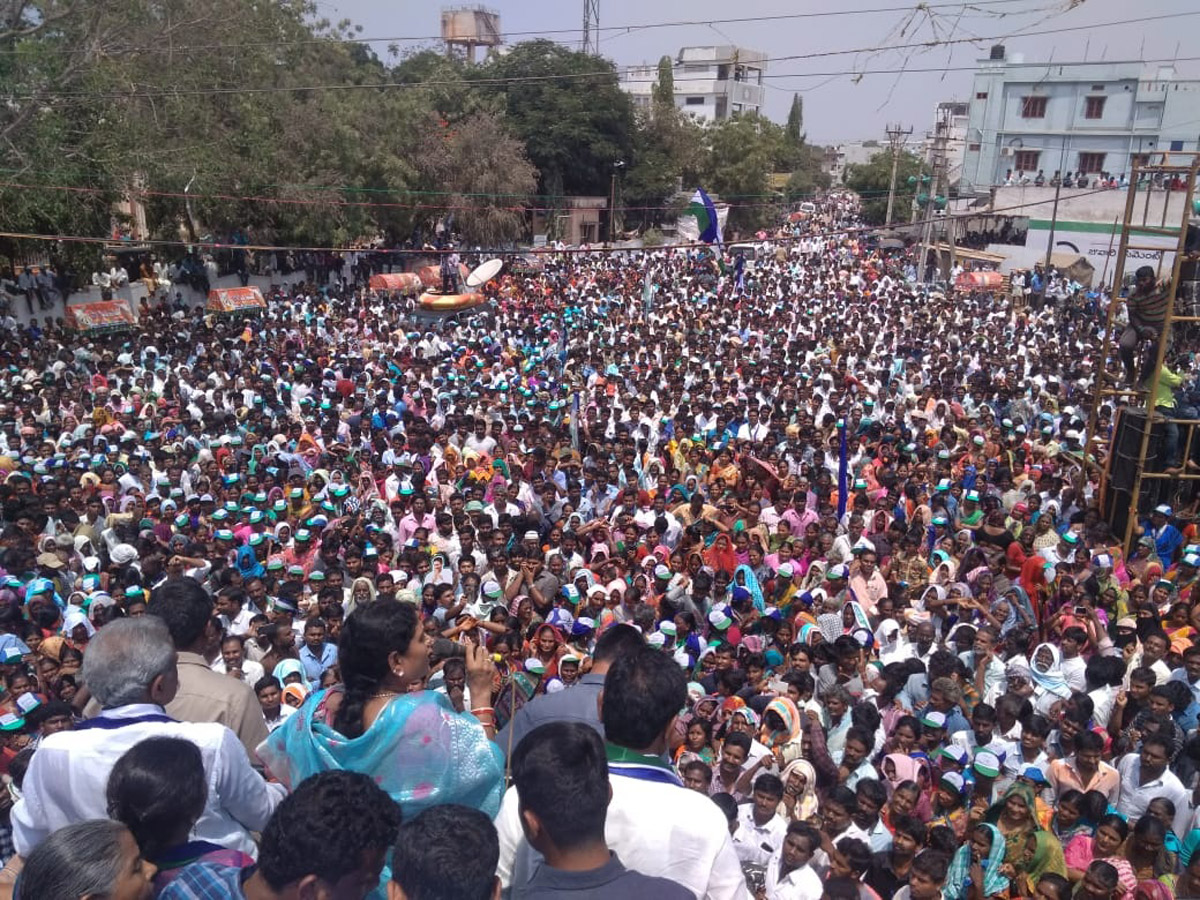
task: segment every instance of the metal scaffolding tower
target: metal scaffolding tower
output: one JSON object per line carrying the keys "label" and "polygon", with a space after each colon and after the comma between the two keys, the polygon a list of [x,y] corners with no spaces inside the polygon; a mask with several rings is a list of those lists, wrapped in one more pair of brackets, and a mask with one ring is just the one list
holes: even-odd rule
{"label": "metal scaffolding tower", "polygon": [[582,50],[586,54],[599,55],[599,0],[584,0]]}
{"label": "metal scaffolding tower", "polygon": [[[1200,481],[1200,472],[1189,472],[1186,463],[1197,440],[1194,426],[1200,425],[1200,419],[1176,419],[1157,413],[1154,404],[1169,346],[1180,348],[1200,319],[1200,309],[1190,297],[1186,309],[1180,303],[1181,269],[1184,265],[1188,226],[1195,202],[1200,153],[1183,151],[1157,151],[1134,162],[1121,227],[1104,333],[1093,368],[1097,382],[1087,421],[1078,487],[1082,496],[1092,459],[1102,460],[1099,497],[1101,509],[1128,553],[1138,519],[1159,503],[1167,502],[1181,482]],[[1154,353],[1154,372],[1145,386],[1121,386],[1108,366],[1116,344],[1115,326],[1129,252],[1155,252],[1158,256],[1156,279],[1163,280],[1163,263],[1171,246],[1142,242],[1148,236],[1175,238],[1173,263],[1164,286],[1168,294],[1166,320],[1155,347],[1141,351]],[[1153,436],[1170,424],[1185,431],[1182,453],[1184,472],[1146,471]],[[1108,397],[1131,405],[1119,407],[1108,437],[1098,435],[1100,409]],[[1178,219],[1171,218],[1172,198],[1183,199]],[[1152,196],[1162,200],[1161,215],[1151,216]],[[1182,189],[1170,190],[1171,181],[1182,182]],[[1136,444],[1136,453],[1125,454],[1125,447]],[[1168,217],[1179,223],[1168,225]]]}

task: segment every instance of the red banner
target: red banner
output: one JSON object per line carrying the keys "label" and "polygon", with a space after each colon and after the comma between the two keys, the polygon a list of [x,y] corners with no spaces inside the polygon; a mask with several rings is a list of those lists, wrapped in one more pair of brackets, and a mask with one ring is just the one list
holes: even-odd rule
{"label": "red banner", "polygon": [[68,305],[65,314],[65,323],[68,328],[81,332],[127,329],[135,327],[136,322],[129,306],[125,301],[113,300],[107,301],[76,302]]}
{"label": "red banner", "polygon": [[206,312],[219,314],[242,313],[256,313],[266,309],[266,302],[258,287],[249,286],[223,289],[214,289],[209,292],[206,308]]}

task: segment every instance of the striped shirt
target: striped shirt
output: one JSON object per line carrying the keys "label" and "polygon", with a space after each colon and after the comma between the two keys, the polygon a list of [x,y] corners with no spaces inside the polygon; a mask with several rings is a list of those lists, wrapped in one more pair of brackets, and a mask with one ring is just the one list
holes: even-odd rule
{"label": "striped shirt", "polygon": [[1134,291],[1127,297],[1126,302],[1130,321],[1135,327],[1161,329],[1165,321],[1170,297],[1169,289],[1162,286],[1156,286],[1153,290],[1144,295]]}

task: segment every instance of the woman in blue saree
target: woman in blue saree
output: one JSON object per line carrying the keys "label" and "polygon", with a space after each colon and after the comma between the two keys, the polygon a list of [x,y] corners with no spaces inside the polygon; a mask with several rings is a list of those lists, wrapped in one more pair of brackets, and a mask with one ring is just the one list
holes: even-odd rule
{"label": "woman in blue saree", "polygon": [[490,739],[494,725],[490,702],[494,667],[485,649],[467,646],[468,683],[475,710],[458,714],[444,695],[418,688],[428,675],[430,650],[414,606],[393,600],[359,608],[346,620],[339,643],[339,661],[344,684],[312,694],[300,708],[259,747],[258,754],[270,774],[292,789],[311,775],[334,768],[367,774],[399,804],[406,822],[428,807],[449,803],[465,805],[495,816],[504,791],[504,755]]}

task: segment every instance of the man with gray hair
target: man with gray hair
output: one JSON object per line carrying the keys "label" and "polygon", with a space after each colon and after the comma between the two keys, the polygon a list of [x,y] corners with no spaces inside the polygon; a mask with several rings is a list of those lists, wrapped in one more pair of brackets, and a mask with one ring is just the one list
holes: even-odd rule
{"label": "man with gray hair", "polygon": [[43,738],[25,776],[22,796],[12,810],[13,839],[18,854],[26,857],[46,836],[69,823],[107,817],[106,788],[109,773],[118,759],[135,744],[150,737],[175,737],[189,740],[200,748],[210,789],[206,807],[193,832],[193,838],[256,854],[249,832],[261,831],[285,793],[281,785],[267,783],[253,768],[237,736],[222,724],[178,722],[167,716],[163,708],[172,701],[178,687],[177,654],[166,625],[158,618],[146,616],[115,621],[99,630],[89,644],[82,671],[83,679],[103,711],[70,731]]}

